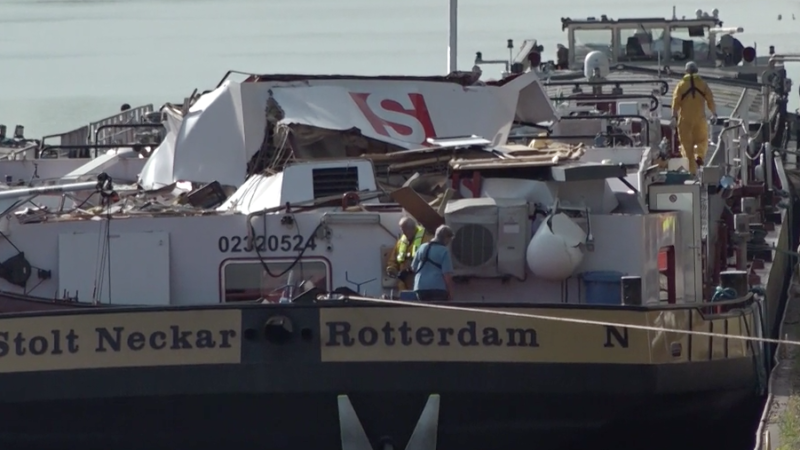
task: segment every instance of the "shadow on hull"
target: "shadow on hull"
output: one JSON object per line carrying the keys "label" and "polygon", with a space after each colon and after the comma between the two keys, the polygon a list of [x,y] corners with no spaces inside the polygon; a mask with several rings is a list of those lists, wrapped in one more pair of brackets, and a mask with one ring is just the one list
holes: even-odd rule
{"label": "shadow on hull", "polygon": [[[249,448],[342,450],[336,394],[297,394],[252,395],[157,397],[36,403],[4,407],[0,445],[7,449],[93,450],[192,449]],[[537,396],[454,394],[442,396],[438,429],[438,449],[495,450],[530,448],[540,450],[596,450],[600,448],[665,450],[723,448],[730,450],[751,448],[753,415],[757,402],[750,392],[725,392],[679,397],[573,396]],[[425,394],[401,394],[363,393],[349,396],[359,415],[373,445],[390,441],[396,449],[404,449],[427,398]],[[729,411],[726,416],[714,415],[719,410]]]}

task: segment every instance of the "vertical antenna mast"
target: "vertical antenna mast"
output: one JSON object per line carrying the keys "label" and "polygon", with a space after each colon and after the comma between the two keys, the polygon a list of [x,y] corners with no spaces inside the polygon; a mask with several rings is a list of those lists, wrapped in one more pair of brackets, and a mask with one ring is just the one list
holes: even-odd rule
{"label": "vertical antenna mast", "polygon": [[447,60],[448,70],[448,74],[457,71],[457,39],[458,31],[457,33],[458,11],[458,0],[449,0],[449,40]]}

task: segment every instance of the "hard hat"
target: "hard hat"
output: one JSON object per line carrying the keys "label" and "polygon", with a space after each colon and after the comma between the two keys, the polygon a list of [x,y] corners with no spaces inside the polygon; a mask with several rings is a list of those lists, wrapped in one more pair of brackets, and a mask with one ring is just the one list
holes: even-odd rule
{"label": "hard hat", "polygon": [[695,62],[691,61],[690,61],[686,63],[685,68],[686,73],[690,74],[694,74],[698,72],[698,68]]}

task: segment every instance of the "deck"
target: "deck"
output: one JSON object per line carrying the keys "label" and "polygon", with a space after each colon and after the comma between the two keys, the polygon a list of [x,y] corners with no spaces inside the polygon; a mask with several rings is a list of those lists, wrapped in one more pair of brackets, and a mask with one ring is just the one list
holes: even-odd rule
{"label": "deck", "polygon": [[[755,81],[739,79],[729,72],[718,70],[701,69],[700,74],[711,87],[718,110],[734,110],[744,90],[752,88],[755,92],[755,98],[749,110],[751,114],[761,116],[762,96],[759,83]],[[669,84],[668,96],[670,96],[683,75],[683,72],[661,73],[659,78],[659,73],[651,69],[622,66],[614,66],[606,80],[611,81],[641,81],[662,79]],[[654,84],[635,84],[621,86],[625,95],[651,95],[658,85]],[[588,81],[582,72],[564,73],[551,76],[548,81],[554,82],[567,81],[584,82]],[[569,96],[572,92],[572,87],[560,85],[553,86],[544,81],[546,91],[550,97]],[[610,93],[610,87],[606,86],[603,93]],[[589,92],[586,86],[582,86],[583,92]],[[670,108],[670,104],[665,102],[661,105]]]}

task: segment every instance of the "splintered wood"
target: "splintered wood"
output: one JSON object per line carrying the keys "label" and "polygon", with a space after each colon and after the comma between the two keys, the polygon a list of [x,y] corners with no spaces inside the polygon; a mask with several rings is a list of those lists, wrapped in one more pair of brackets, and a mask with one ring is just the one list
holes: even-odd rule
{"label": "splintered wood", "polygon": [[546,148],[533,148],[522,146],[509,146],[504,153],[505,157],[500,159],[496,157],[466,160],[458,159],[450,162],[450,166],[455,170],[520,167],[551,166],[566,162],[579,160],[585,153],[586,150],[582,143],[574,146],[561,143],[550,143]]}

